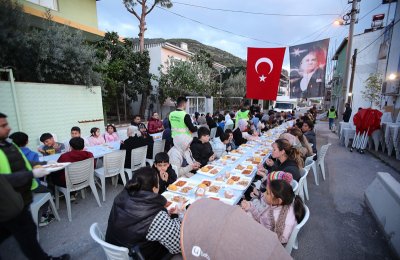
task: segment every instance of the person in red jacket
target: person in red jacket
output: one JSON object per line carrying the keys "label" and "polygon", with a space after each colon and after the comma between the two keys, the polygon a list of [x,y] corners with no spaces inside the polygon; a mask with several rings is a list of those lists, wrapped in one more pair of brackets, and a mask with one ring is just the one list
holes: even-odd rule
{"label": "person in red jacket", "polygon": [[[69,142],[71,149],[71,151],[62,154],[59,158],[57,162],[62,163],[67,162],[71,162],[71,163],[85,160],[89,158],[93,158],[93,154],[90,152],[82,150],[84,149],[84,139],[80,137],[73,137]],[[52,173],[51,178],[54,184],[58,186],[65,187],[66,187],[66,183],[65,174],[64,170],[60,170]]]}
{"label": "person in red jacket", "polygon": [[148,130],[149,134],[153,134],[161,132],[164,130],[163,124],[161,120],[160,121],[159,116],[157,112],[154,112],[151,118],[149,119],[148,124]]}

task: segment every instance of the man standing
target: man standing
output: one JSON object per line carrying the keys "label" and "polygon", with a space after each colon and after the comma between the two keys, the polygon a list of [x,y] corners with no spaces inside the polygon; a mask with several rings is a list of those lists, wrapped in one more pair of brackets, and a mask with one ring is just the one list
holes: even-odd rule
{"label": "man standing", "polygon": [[249,107],[250,105],[248,101],[246,101],[241,109],[237,112],[235,120],[235,128],[237,128],[239,123],[240,118],[241,119],[245,119],[247,122],[249,119],[249,112],[250,114]]}
{"label": "man standing", "polygon": [[181,134],[185,134],[191,137],[192,133],[197,131],[197,127],[194,126],[191,119],[190,115],[186,113],[186,107],[187,101],[186,97],[178,97],[177,102],[177,107],[176,111],[171,112],[169,116],[169,120],[171,127],[172,139],[176,136]]}
{"label": "man standing", "polygon": [[345,108],[345,112],[341,115],[343,115],[343,121],[345,122],[349,122],[351,116],[352,110],[349,103],[346,103]]}
{"label": "man standing", "polygon": [[[23,202],[22,209],[18,214],[14,213],[12,217],[2,218],[0,222],[0,242],[6,239],[10,236],[14,236],[25,256],[29,259],[47,260],[48,259],[70,259],[70,255],[66,254],[59,257],[52,257],[47,255],[43,250],[37,240],[37,229],[32,217],[29,206],[32,201],[32,195],[31,188],[34,189],[39,185],[33,178],[40,178],[49,173],[41,167],[32,170],[32,166],[25,156],[18,147],[7,139],[11,130],[8,124],[5,114],[0,113],[0,173],[9,183],[22,198]],[[3,192],[3,187],[1,187],[0,192]],[[1,211],[1,216],[5,213]]]}
{"label": "man standing", "polygon": [[335,106],[331,106],[330,110],[328,111],[327,116],[329,120],[329,128],[331,131],[334,123],[335,118],[337,118],[337,112],[334,107]]}

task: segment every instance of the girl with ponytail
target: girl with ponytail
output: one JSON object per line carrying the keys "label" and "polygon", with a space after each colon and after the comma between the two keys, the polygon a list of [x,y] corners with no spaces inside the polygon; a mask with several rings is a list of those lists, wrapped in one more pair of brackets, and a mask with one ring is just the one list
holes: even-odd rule
{"label": "girl with ponytail", "polygon": [[277,139],[272,145],[272,158],[276,159],[275,161],[271,159],[267,159],[264,165],[265,168],[259,167],[257,174],[265,179],[267,172],[278,171],[282,171],[291,173],[293,177],[297,182],[301,179],[300,169],[304,167],[304,161],[301,156],[300,152],[290,144],[288,140],[284,139]]}
{"label": "girl with ponytail", "polygon": [[241,205],[243,209],[251,214],[253,218],[265,227],[276,233],[281,243],[286,245],[295,226],[303,220],[305,213],[304,205],[300,197],[295,195],[291,186],[286,180],[272,180],[267,187],[267,191],[262,195],[266,205],[265,208],[255,207],[252,202],[242,201]]}

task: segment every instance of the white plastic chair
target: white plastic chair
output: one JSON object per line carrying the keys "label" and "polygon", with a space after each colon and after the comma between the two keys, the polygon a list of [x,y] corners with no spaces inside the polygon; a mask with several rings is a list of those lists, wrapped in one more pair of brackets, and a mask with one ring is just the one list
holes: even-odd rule
{"label": "white plastic chair", "polygon": [[[108,154],[104,155],[103,160],[104,164],[103,162],[104,167],[99,168],[95,170],[95,175],[100,179],[102,191],[103,201],[105,201],[105,178],[117,176],[119,174],[121,177],[122,181],[124,185],[126,184],[126,180],[124,171],[124,167],[126,152],[126,150],[119,150]],[[117,179],[113,179],[113,183],[116,187],[118,182]]]}
{"label": "white plastic chair", "polygon": [[291,185],[294,193],[295,191],[295,194],[298,189],[299,185],[297,181],[293,179],[291,182]]}
{"label": "white plastic chair", "polygon": [[234,124],[227,124],[229,125],[225,125],[224,130],[225,133],[225,130],[229,129],[233,130]]}
{"label": "white plastic chair", "polygon": [[153,150],[152,159],[146,159],[146,163],[147,162],[152,166],[154,162],[156,154],[161,153],[159,152],[164,152],[165,146],[165,138],[164,140],[160,140],[154,141],[153,148]]}
{"label": "white plastic chair", "polygon": [[99,206],[101,206],[94,180],[94,158],[90,158],[85,160],[69,164],[65,169],[66,188],[58,186],[55,186],[56,207],[59,209],[59,190],[63,193],[65,197],[67,208],[69,221],[72,221],[70,192],[74,191],[81,190],[82,197],[85,198],[85,193],[84,188],[90,186],[93,194]]}
{"label": "white plastic chair", "polygon": [[307,176],[309,171],[305,168],[304,168],[300,170],[302,176],[299,181],[298,189],[296,190],[295,194],[300,196],[304,202],[304,197],[306,197],[308,201],[309,200],[307,182]]}
{"label": "white plastic chair", "polygon": [[127,172],[129,180],[132,179],[133,173],[136,170],[142,167],[146,166],[147,144],[146,146],[141,147],[133,149],[132,148],[131,155],[131,168],[125,168],[124,170]]}
{"label": "white plastic chair", "polygon": [[291,255],[292,249],[298,249],[298,234],[300,230],[305,224],[308,221],[310,214],[309,208],[304,204],[305,211],[305,215],[302,221],[298,224],[296,226],[293,230],[288,241],[288,242],[285,247],[286,251]]}
{"label": "white plastic chair", "polygon": [[104,235],[100,230],[98,224],[99,223],[93,223],[90,228],[90,234],[93,240],[101,246],[105,253],[107,258],[107,260],[128,260],[132,259],[129,255],[129,249],[125,247],[121,247],[110,244],[104,241],[105,239]]}
{"label": "white plastic chair", "polygon": [[216,135],[217,129],[217,127],[213,127],[215,128],[211,128],[210,131],[210,139],[214,139]]}
{"label": "white plastic chair", "polygon": [[321,172],[324,180],[326,179],[325,172],[325,156],[331,143],[328,143],[328,144],[321,146],[320,150],[318,154],[317,165],[321,168]]}
{"label": "white plastic chair", "polygon": [[51,195],[48,191],[47,193],[33,193],[33,200],[31,204],[30,203],[30,208],[33,219],[36,225],[38,225],[38,213],[40,208],[48,201],[50,202],[50,205],[53,213],[55,217],[59,222],[60,218]]}
{"label": "white plastic chair", "polygon": [[307,157],[305,161],[305,167],[303,168],[308,168],[308,172],[311,168],[313,171],[314,178],[315,180],[315,184],[318,185],[319,185],[318,176],[316,165],[315,161],[313,159],[315,155],[313,155],[308,157]]}

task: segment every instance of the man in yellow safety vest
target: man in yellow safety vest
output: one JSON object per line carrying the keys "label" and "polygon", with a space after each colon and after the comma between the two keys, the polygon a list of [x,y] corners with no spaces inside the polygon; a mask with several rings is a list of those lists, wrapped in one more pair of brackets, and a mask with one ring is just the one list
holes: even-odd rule
{"label": "man in yellow safety vest", "polygon": [[249,114],[250,112],[249,107],[250,105],[248,101],[246,101],[241,109],[236,113],[235,124],[235,128],[238,127],[238,123],[240,119],[245,119],[247,122],[249,119]]}
{"label": "man in yellow safety vest", "polygon": [[186,97],[179,97],[177,100],[177,107],[176,111],[171,112],[169,116],[169,120],[171,127],[171,134],[173,139],[176,136],[181,134],[185,134],[191,136],[192,132],[196,132],[198,128],[194,126],[191,119],[190,115],[186,113],[186,109],[187,101]]}
{"label": "man in yellow safety vest", "polygon": [[334,121],[337,117],[337,112],[334,107],[335,106],[331,106],[330,110],[328,111],[327,116],[329,120],[329,128],[331,131],[334,123]]}

